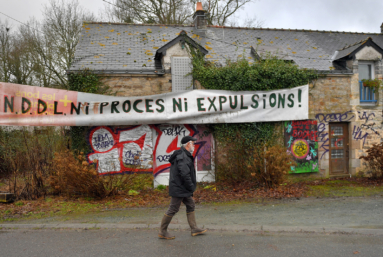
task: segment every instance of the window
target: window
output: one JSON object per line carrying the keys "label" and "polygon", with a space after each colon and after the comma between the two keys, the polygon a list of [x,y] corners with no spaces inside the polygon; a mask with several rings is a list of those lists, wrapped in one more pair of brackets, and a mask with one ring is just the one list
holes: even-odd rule
{"label": "window", "polygon": [[361,81],[364,79],[374,79],[374,64],[371,62],[361,62],[363,63],[359,63],[358,67],[359,75],[360,98],[360,103],[375,103],[377,102],[375,93],[373,89],[368,87],[363,86],[363,82]]}

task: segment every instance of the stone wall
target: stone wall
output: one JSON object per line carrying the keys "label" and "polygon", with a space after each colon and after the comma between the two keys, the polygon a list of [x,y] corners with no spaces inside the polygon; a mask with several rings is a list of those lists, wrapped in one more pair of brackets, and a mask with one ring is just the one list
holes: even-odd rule
{"label": "stone wall", "polygon": [[351,76],[341,76],[331,75],[327,77],[321,78],[310,84],[309,95],[309,119],[315,119],[315,115],[319,113],[333,113],[335,109],[338,112],[344,112],[350,110],[350,104],[351,90],[350,86],[351,80]]}
{"label": "stone wall", "polygon": [[109,85],[116,94],[116,96],[142,96],[160,94],[172,92],[171,74],[166,74],[164,75],[106,75],[102,80],[105,84]]}
{"label": "stone wall", "polygon": [[[349,141],[349,173],[353,175],[365,169],[359,157],[365,154],[367,149],[369,149],[373,144],[381,142],[383,133],[382,120],[382,111],[383,101],[381,91],[377,93],[378,101],[376,104],[366,105],[360,104],[359,87],[359,79],[356,68],[354,75],[331,75],[319,79],[310,85],[309,110],[309,118],[317,120],[318,124],[318,156],[320,172],[318,175],[328,177],[330,175],[329,158],[329,123],[343,122],[348,123]],[[376,77],[381,78],[379,73]]]}

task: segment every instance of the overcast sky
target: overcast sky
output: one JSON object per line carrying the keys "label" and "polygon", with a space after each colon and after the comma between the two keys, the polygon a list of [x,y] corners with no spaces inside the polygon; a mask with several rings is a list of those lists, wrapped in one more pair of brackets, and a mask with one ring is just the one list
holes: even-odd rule
{"label": "overcast sky", "polygon": [[[264,21],[263,27],[276,28],[281,28],[322,30],[364,32],[369,32],[380,33],[380,27],[383,21],[383,0],[318,0],[314,1],[306,0],[256,0],[255,3],[248,4],[245,9],[240,12],[238,17],[253,17],[254,15],[259,19]],[[22,22],[27,22],[30,17],[41,18],[42,5],[48,2],[48,0],[0,0],[0,12],[4,13]],[[104,4],[103,0],[79,0],[81,5],[98,15]],[[3,21],[8,18],[0,13],[0,20]],[[14,25],[19,25],[9,19]]]}

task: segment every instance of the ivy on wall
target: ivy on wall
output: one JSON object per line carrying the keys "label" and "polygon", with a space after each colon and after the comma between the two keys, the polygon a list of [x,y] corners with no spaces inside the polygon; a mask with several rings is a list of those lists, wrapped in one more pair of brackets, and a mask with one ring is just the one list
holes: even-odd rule
{"label": "ivy on wall", "polygon": [[98,94],[107,95],[111,94],[111,88],[107,85],[106,85],[101,81],[102,77],[99,76],[93,73],[88,69],[85,69],[77,73],[72,73],[68,75],[69,85],[69,89],[73,91]]}
{"label": "ivy on wall", "polygon": [[[219,67],[215,63],[206,61],[201,55],[190,47],[193,68],[192,73],[194,79],[198,81],[204,88],[209,89],[239,91],[264,91],[291,88],[307,84],[312,81],[318,78],[318,73],[313,70],[305,69],[301,69],[296,65],[290,62],[271,57],[270,59],[255,61],[253,64],[242,58],[235,62],[228,61],[225,67]],[[216,138],[220,139],[227,138],[234,138],[240,132],[245,142],[250,142],[256,140],[264,140],[264,138],[272,138],[273,131],[272,127],[274,127],[273,123],[246,123],[244,124],[218,124],[210,126],[215,133]]]}
{"label": "ivy on wall", "polygon": [[[235,62],[229,60],[223,67],[212,62],[206,61],[202,54],[196,51],[193,47],[189,47],[192,60],[193,69],[191,73],[194,80],[196,80],[206,89],[241,91],[264,91],[291,88],[307,84],[312,81],[318,79],[318,74],[315,70],[301,69],[293,63],[273,57],[263,60],[258,60],[251,62],[243,58],[240,59]],[[263,152],[266,146],[271,146],[282,142],[283,133],[279,133],[280,123],[276,122],[264,122],[260,123],[248,123],[212,124],[208,126],[212,132],[219,146],[226,151],[223,166],[218,162],[216,171],[217,179],[237,183],[244,181],[254,172],[252,164],[254,156],[257,156],[257,152]]]}
{"label": "ivy on wall", "polygon": [[318,74],[313,70],[301,69],[293,63],[275,58],[257,61],[250,63],[246,59],[241,59],[236,62],[227,61],[226,66],[220,67],[211,62],[207,62],[196,54],[192,61],[193,68],[192,73],[194,79],[199,81],[204,88],[209,89],[213,89],[239,91],[260,91],[275,90],[287,88],[291,88],[307,84],[311,81],[318,78]]}
{"label": "ivy on wall", "polygon": [[[85,69],[77,73],[72,73],[68,75],[69,86],[69,90],[81,92],[99,94],[105,95],[109,95],[113,92],[110,87],[102,82],[102,78],[96,74],[92,73],[89,69]],[[82,126],[72,126],[70,130],[71,144],[72,150],[77,150],[88,154],[91,150],[86,140],[88,131],[90,127]]]}

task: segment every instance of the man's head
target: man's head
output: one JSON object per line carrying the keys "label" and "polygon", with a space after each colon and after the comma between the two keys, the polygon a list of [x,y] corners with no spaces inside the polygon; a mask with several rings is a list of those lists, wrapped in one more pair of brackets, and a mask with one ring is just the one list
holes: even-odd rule
{"label": "man's head", "polygon": [[191,153],[195,152],[194,151],[195,140],[196,142],[197,140],[197,139],[190,136],[186,136],[181,139],[181,143],[184,148]]}

